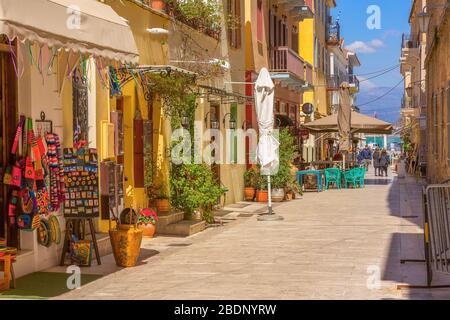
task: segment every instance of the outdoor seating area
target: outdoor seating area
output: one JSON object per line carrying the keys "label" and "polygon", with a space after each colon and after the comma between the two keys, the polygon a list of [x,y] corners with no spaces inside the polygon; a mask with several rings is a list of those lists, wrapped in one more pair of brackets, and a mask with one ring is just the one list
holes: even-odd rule
{"label": "outdoor seating area", "polygon": [[317,186],[315,191],[319,192],[326,191],[332,188],[340,190],[340,189],[345,188],[349,189],[350,188],[356,189],[365,187],[366,169],[363,167],[356,167],[349,170],[343,170],[339,168],[330,168],[323,170],[303,170],[297,172],[297,180],[299,185],[303,190],[305,185],[304,178],[307,176],[315,176]]}

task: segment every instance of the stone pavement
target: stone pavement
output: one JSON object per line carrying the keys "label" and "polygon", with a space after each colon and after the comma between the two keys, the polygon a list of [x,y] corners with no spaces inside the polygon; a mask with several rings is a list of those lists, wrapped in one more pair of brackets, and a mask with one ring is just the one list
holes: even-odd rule
{"label": "stone pavement", "polygon": [[422,258],[422,229],[420,195],[421,187],[411,178],[401,180],[393,177],[379,178],[369,175],[365,189],[331,190],[320,193],[306,193],[302,199],[277,205],[276,212],[286,219],[281,222],[257,222],[257,215],[252,213],[263,211],[260,204],[239,204],[225,209],[233,212],[223,218],[226,223],[223,227],[211,228],[200,234],[189,238],[158,238],[145,241],[143,245],[143,260],[137,267],[129,269],[112,268],[104,278],[62,296],[57,299],[252,299],[423,299],[450,297],[450,291],[441,291],[397,289],[399,284],[425,284],[425,267],[421,264],[399,264],[402,258]]}

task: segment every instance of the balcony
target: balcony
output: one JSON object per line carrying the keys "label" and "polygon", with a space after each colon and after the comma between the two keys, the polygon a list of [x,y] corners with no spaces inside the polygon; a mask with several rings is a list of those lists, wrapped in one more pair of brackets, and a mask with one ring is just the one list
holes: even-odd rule
{"label": "balcony", "polygon": [[168,15],[172,17],[176,20],[219,41],[221,34],[221,26],[219,22],[217,22],[217,17],[206,17],[199,14],[200,13],[208,10],[205,8],[197,8],[198,13],[196,12],[189,12],[189,15],[183,10],[179,3],[175,0],[166,0],[166,8],[165,10]]}
{"label": "balcony", "polygon": [[401,49],[401,56],[400,60],[401,68],[401,72],[404,76],[408,69],[409,71],[411,66],[418,65],[420,62],[420,54],[419,43],[413,39],[410,35],[403,34],[402,38]]}
{"label": "balcony", "polygon": [[348,82],[350,86],[350,92],[353,94],[355,94],[359,92],[360,90],[360,82],[358,78],[354,75],[349,75],[349,80]]}
{"label": "balcony", "polygon": [[305,83],[312,84],[312,73],[313,68],[310,64],[305,62],[296,52],[288,47],[278,47],[272,49],[270,52],[270,72],[274,80],[284,86],[287,86],[294,90],[302,90],[310,88],[305,86]]}
{"label": "balcony", "polygon": [[271,50],[271,57],[270,61],[271,63],[270,67],[270,71],[276,73],[290,73],[296,76],[299,80],[304,81],[305,72],[304,67],[305,63],[302,58],[297,55],[293,50],[287,47],[278,47]]}
{"label": "balcony", "polygon": [[327,89],[330,91],[335,91],[339,90],[340,87],[343,82],[347,82],[349,85],[351,94],[355,94],[359,92],[360,86],[360,82],[358,78],[354,75],[341,76],[337,75],[332,75],[328,77],[327,82]]}
{"label": "balcony", "polygon": [[327,44],[330,46],[336,46],[340,45],[341,41],[340,25],[338,21],[333,21],[332,17],[327,18],[329,19],[327,27]]}
{"label": "balcony", "polygon": [[314,17],[314,14],[312,10],[312,0],[278,0],[273,3],[278,6],[283,6],[282,10],[288,14],[294,21],[296,23],[303,21],[305,19],[310,19]]}

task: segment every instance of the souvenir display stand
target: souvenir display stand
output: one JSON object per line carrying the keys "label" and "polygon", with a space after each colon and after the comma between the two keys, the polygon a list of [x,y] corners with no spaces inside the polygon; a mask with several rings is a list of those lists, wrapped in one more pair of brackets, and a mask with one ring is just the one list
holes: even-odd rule
{"label": "souvenir display stand", "polygon": [[[66,222],[66,229],[64,239],[64,243],[60,263],[61,266],[65,265],[66,256],[69,252],[72,262],[80,266],[90,266],[93,247],[95,253],[97,264],[101,266],[101,261],[96,236],[93,219],[99,217],[99,203],[98,174],[97,153],[95,149],[80,149],[76,152],[72,149],[65,149],[63,158],[64,166],[65,188],[64,215]],[[92,240],[86,240],[86,223],[88,225]]]}

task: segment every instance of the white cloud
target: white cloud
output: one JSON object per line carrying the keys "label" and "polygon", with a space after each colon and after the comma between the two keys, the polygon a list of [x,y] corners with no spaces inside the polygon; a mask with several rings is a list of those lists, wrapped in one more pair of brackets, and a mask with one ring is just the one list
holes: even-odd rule
{"label": "white cloud", "polygon": [[374,48],[380,48],[385,46],[384,42],[382,40],[378,39],[373,39],[375,40],[370,41],[370,45]]}
{"label": "white cloud", "polygon": [[368,42],[358,41],[356,41],[347,46],[346,48],[357,53],[369,54],[374,53],[376,52],[378,48],[384,47],[385,45],[383,41],[379,39],[375,39]]}

